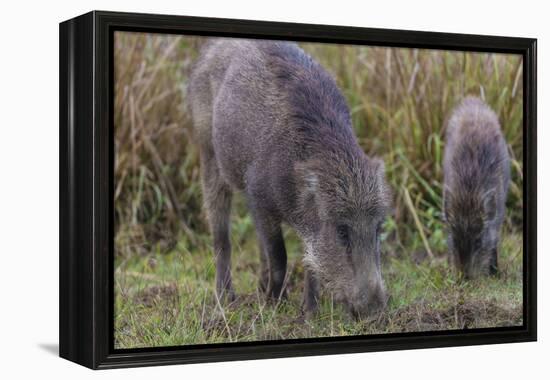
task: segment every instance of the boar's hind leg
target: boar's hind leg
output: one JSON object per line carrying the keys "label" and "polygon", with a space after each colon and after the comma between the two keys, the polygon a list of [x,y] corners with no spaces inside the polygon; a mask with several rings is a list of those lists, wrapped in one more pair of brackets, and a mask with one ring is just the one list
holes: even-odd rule
{"label": "boar's hind leg", "polygon": [[212,235],[213,235],[213,245],[215,254],[216,268],[216,291],[220,300],[232,301],[235,297],[234,291],[232,286],[231,271],[231,256],[230,227],[229,222],[231,207],[232,193],[228,184],[224,182],[219,172],[214,155],[204,150],[201,154],[201,167],[202,187],[205,206]]}
{"label": "boar's hind leg", "polygon": [[[270,297],[277,299],[285,297],[284,283],[286,274],[287,256],[280,222],[275,220],[266,212],[253,206],[251,207],[261,250],[261,262],[262,272],[260,282],[260,286],[266,293]],[[265,279],[266,271],[268,275]]]}

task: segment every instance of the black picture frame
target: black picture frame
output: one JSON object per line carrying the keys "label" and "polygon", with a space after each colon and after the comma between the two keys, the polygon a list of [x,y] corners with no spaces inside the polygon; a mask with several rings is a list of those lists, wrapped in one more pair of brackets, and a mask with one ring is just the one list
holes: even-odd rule
{"label": "black picture frame", "polygon": [[[60,338],[60,356],[93,369],[314,355],[534,341],[537,336],[536,259],[536,194],[536,39],[378,29],[176,16],[94,11],[60,23],[60,109]],[[113,112],[113,44],[115,31],[132,31],[213,36],[221,36],[372,45],[377,46],[477,51],[521,54],[523,58],[524,208],[524,249],[523,326],[485,329],[393,334],[299,340],[232,343],[159,348],[114,350],[113,334],[114,278],[113,241],[113,173],[114,169]]]}

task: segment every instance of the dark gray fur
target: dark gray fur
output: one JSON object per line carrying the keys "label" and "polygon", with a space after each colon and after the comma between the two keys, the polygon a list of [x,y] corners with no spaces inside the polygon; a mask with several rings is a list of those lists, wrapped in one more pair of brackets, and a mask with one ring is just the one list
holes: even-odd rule
{"label": "dark gray fur", "polygon": [[510,161],[506,144],[496,114],[480,99],[473,97],[467,97],[455,109],[447,124],[446,143],[444,159],[444,211],[449,231],[448,246],[452,261],[467,277],[474,277],[485,274],[495,274],[497,270],[499,236],[505,213],[505,205],[510,179]]}
{"label": "dark gray fur", "polygon": [[261,286],[269,296],[277,298],[283,295],[287,256],[281,229],[281,223],[287,223],[299,234],[305,245],[304,262],[306,266],[304,307],[308,313],[316,311],[320,285],[328,290],[355,314],[362,315],[379,309],[386,303],[386,294],[380,268],[379,232],[390,203],[390,192],[385,182],[384,166],[381,160],[367,157],[359,146],[353,133],[349,111],[345,100],[331,76],[295,43],[231,39],[212,39],[204,48],[192,72],[188,88],[188,97],[197,138],[200,148],[204,200],[212,232],[217,265],[217,291],[219,296],[233,298],[230,264],[229,218],[232,191],[244,192],[260,243],[262,271]]}

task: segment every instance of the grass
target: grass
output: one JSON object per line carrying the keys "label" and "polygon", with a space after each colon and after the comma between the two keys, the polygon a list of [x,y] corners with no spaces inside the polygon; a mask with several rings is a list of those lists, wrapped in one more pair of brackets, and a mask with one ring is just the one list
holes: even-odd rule
{"label": "grass", "polygon": [[[214,271],[211,242],[203,211],[199,179],[198,151],[192,141],[190,120],[187,113],[184,89],[191,66],[204,38],[116,32],[115,44],[115,347],[122,348],[363,334],[456,329],[517,325],[522,323],[522,187],[522,62],[520,56],[411,49],[300,44],[333,75],[349,104],[356,136],[367,154],[382,157],[386,164],[386,175],[394,191],[394,212],[385,223],[383,249],[383,273],[391,298],[387,310],[375,319],[359,321],[350,320],[328,293],[324,295],[320,313],[315,319],[305,321],[301,311],[302,281],[301,244],[292,231],[284,230],[289,257],[289,299],[279,304],[267,303],[257,289],[259,260],[254,227],[241,198],[237,197],[232,218],[233,272],[238,299],[231,305],[219,305],[214,295]],[[499,116],[512,159],[512,179],[500,252],[500,277],[464,282],[447,264],[445,234],[440,212],[445,120],[453,106],[466,95],[482,96]]]}
{"label": "grass", "polygon": [[[351,320],[345,311],[332,302],[330,294],[324,294],[319,314],[313,319],[305,320],[301,308],[303,270],[300,245],[293,233],[287,231],[286,238],[289,248],[289,266],[288,299],[279,303],[268,302],[258,290],[258,273],[259,261],[255,239],[242,240],[234,233],[233,272],[238,299],[230,305],[218,304],[214,290],[215,269],[209,244],[205,242],[202,249],[191,252],[185,244],[178,244],[170,253],[154,252],[145,257],[133,257],[118,263],[116,271],[116,348],[166,346],[226,342],[337,336],[400,332],[425,331],[522,325],[522,282],[520,237],[508,233],[504,239],[500,277],[465,282],[448,266],[444,257],[406,257],[384,253],[383,272],[391,298],[387,310],[376,318],[357,321]],[[245,216],[234,220],[234,232],[248,223]]]}

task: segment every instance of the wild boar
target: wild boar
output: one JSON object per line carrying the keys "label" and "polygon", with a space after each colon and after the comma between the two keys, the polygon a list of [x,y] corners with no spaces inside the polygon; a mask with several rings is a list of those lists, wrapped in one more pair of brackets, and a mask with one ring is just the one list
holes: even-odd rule
{"label": "wild boar", "polygon": [[353,132],[349,109],[333,78],[313,59],[294,43],[271,41],[231,39],[213,39],[203,48],[190,76],[187,93],[195,132],[200,150],[201,175],[204,204],[212,234],[216,260],[216,289],[219,297],[232,299],[234,295],[232,283],[230,258],[231,254],[229,218],[233,191],[243,193],[252,216],[260,245],[261,287],[269,296],[277,299],[285,295],[284,285],[287,267],[287,256],[281,228],[283,222],[295,230],[302,240],[305,250],[303,261],[306,268],[304,291],[304,309],[309,316],[318,309],[319,289],[323,286],[354,315],[361,316],[380,310],[387,300],[380,264],[380,231],[390,204],[390,191],[385,181],[385,169],[381,159],[368,157],[359,146]]}
{"label": "wild boar", "polygon": [[498,249],[501,227],[505,214],[505,205],[510,179],[510,162],[506,142],[503,136],[497,116],[481,99],[467,96],[454,110],[447,125],[444,159],[444,214],[448,229],[448,245],[451,261],[468,278],[497,273]]}

